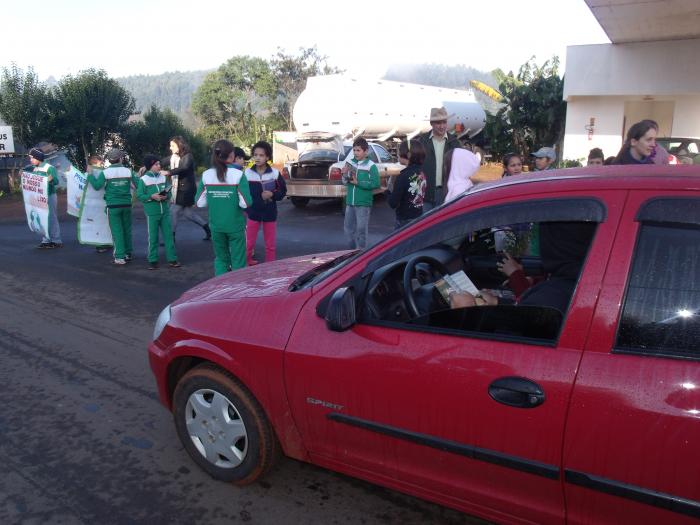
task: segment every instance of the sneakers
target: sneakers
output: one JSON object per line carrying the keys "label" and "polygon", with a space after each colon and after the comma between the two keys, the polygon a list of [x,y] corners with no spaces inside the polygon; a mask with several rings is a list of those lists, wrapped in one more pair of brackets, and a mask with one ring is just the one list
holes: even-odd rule
{"label": "sneakers", "polygon": [[126,254],[124,259],[127,263],[132,261],[133,259],[132,255],[130,254]]}
{"label": "sneakers", "polygon": [[113,264],[118,265],[124,265],[126,264],[126,260],[122,258],[116,258],[113,260]]}
{"label": "sneakers", "polygon": [[110,250],[110,247],[98,246],[96,248],[96,252],[99,253],[104,253]]}
{"label": "sneakers", "polygon": [[51,243],[49,242],[42,242],[36,247],[39,249],[45,249],[52,248]]}
{"label": "sneakers", "polygon": [[182,266],[178,261],[170,261],[169,263],[168,261],[168,266],[172,268],[178,268]]}
{"label": "sneakers", "polygon": [[157,262],[149,262],[148,269],[151,270],[157,270],[159,266]]}

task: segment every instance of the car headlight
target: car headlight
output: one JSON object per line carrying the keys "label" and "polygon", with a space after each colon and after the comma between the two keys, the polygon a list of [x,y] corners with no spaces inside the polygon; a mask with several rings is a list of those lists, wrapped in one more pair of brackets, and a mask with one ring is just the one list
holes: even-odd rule
{"label": "car headlight", "polygon": [[153,335],[153,339],[154,341],[159,337],[163,330],[170,320],[171,316],[171,308],[168,304],[161,312],[158,317],[155,323]]}

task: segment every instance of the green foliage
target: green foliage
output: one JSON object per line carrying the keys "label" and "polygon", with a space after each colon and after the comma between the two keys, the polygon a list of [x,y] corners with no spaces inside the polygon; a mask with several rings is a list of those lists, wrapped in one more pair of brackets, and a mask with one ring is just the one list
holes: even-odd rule
{"label": "green foliage", "polygon": [[206,162],[207,147],[205,141],[186,128],[179,116],[169,109],[159,109],[154,103],[143,115],[143,120],[131,122],[126,128],[122,136],[125,150],[128,154],[134,166],[141,166],[144,155],[148,153],[155,154],[161,157],[169,155],[169,143],[172,137],[179,135],[183,136],[190,145],[196,164]]}
{"label": "green foliage", "polygon": [[583,163],[584,158],[579,158],[581,159],[566,159],[562,160],[559,164],[559,167],[564,168],[568,168],[581,167],[583,166],[582,161]]}
{"label": "green foliage", "polygon": [[283,124],[282,120],[275,110],[275,100],[277,87],[268,62],[260,58],[245,56],[237,56],[230,59],[214,72],[208,75],[193,97],[193,111],[203,122],[202,134],[210,141],[222,138],[227,138],[238,144],[251,144],[262,138],[271,138],[272,132]]}
{"label": "green foliage", "polygon": [[134,101],[130,94],[113,79],[109,78],[104,70],[87,69],[76,76],[66,76],[58,84],[54,92],[57,114],[56,135],[52,138],[55,143],[68,149],[79,166],[84,169],[91,154],[102,152],[107,144],[117,139],[120,132],[124,130],[126,123],[134,108]]}
{"label": "green foliage", "polygon": [[517,75],[497,70],[492,73],[498,82],[498,89],[504,96],[504,105],[494,114],[487,117],[486,134],[491,142],[491,151],[498,157],[510,151],[517,152],[527,157],[530,152],[540,147],[557,145],[560,152],[564,134],[566,109],[566,104],[563,98],[563,79],[558,76],[559,59],[554,57],[540,66],[535,65],[534,57],[521,66]]}
{"label": "green foliage", "polygon": [[52,133],[54,124],[51,112],[53,104],[51,91],[41,82],[31,66],[25,73],[14,64],[9,68],[3,68],[0,80],[0,116],[6,123],[12,127],[15,140],[28,148],[39,142],[47,139]]}
{"label": "green foliage", "polygon": [[321,56],[315,46],[310,48],[299,48],[299,55],[286,54],[283,49],[278,48],[276,54],[270,62],[271,71],[276,84],[277,93],[276,106],[276,111],[284,120],[284,129],[293,130],[292,114],[294,105],[299,96],[306,86],[306,80],[311,76],[334,74],[342,71],[327,64],[327,56]]}

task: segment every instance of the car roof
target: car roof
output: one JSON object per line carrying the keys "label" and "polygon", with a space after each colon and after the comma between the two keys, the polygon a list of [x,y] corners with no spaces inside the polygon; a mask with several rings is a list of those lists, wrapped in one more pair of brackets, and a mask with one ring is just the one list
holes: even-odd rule
{"label": "car roof", "polygon": [[696,190],[700,191],[700,165],[615,165],[611,166],[582,167],[530,172],[519,175],[504,177],[498,180],[479,184],[470,190],[469,194],[512,186],[549,184],[556,183],[560,190],[571,189],[584,189],[588,187],[596,189],[644,189],[655,188]]}

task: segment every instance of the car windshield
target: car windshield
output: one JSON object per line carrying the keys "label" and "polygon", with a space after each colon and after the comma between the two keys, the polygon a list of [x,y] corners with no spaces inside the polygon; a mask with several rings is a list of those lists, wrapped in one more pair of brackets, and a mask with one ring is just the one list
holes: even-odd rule
{"label": "car windshield", "polygon": [[337,162],[338,160],[339,152],[334,150],[320,149],[308,151],[300,155],[299,160],[300,162],[309,161],[322,161]]}
{"label": "car windshield", "polygon": [[324,279],[339,269],[343,267],[362,252],[358,250],[345,253],[325,263],[319,265],[299,276],[289,287],[289,291],[295,291],[304,288],[311,287]]}

